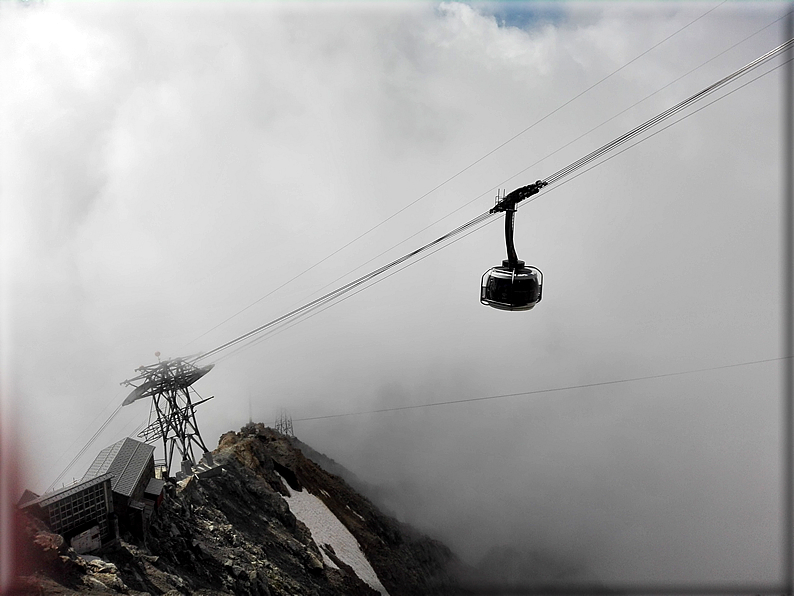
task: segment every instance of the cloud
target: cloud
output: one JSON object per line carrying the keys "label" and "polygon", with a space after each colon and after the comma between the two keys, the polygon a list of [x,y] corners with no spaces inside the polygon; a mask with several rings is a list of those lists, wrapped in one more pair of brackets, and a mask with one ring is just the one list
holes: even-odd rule
{"label": "cloud", "polygon": [[[503,5],[446,4],[392,7],[349,5],[208,5],[6,6],[0,14],[2,153],[1,194],[4,309],[4,358],[13,364],[13,387],[34,490],[50,483],[126,391],[117,384],[160,351],[168,357],[210,349],[351,278],[357,266],[386,251],[361,274],[487,210],[498,186],[511,188],[542,178],[777,45],[779,29],[771,27],[645,100],[639,101],[779,17],[778,6],[721,6],[552,116],[545,116],[709,9],[699,5],[517,6],[505,17]],[[544,303],[530,313],[497,313],[478,304],[479,276],[504,258],[502,222],[492,224],[319,315],[220,362],[196,388],[217,398],[200,407],[199,419],[206,441],[247,421],[249,397],[254,417],[268,422],[284,406],[297,418],[580,384],[769,358],[779,355],[778,167],[779,81],[773,73],[594,170],[550,189],[516,216],[518,256],[545,271]],[[368,480],[388,486],[392,509],[475,561],[494,547],[546,554],[609,580],[772,580],[777,568],[777,370],[773,364],[676,379],[295,425],[301,438]],[[147,419],[145,403],[125,408],[95,447],[109,444]],[[448,183],[327,261],[320,260],[448,179]],[[315,264],[305,275],[217,328],[213,327]],[[394,249],[389,248],[471,201],[469,205]],[[627,108],[631,108],[572,145],[556,150]],[[486,153],[530,126],[529,131],[475,164]],[[90,451],[71,473],[79,476],[93,456]]]}

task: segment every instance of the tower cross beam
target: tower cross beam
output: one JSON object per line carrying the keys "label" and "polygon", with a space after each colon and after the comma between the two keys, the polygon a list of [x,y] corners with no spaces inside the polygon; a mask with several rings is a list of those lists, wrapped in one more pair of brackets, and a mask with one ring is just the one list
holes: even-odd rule
{"label": "tower cross beam", "polygon": [[121,384],[134,387],[132,391],[123,402],[125,406],[141,399],[151,397],[157,418],[138,434],[146,443],[162,439],[169,475],[175,447],[184,461],[188,461],[193,465],[197,464],[193,447],[200,449],[202,454],[208,451],[199,431],[195,416],[195,407],[213,398],[208,398],[195,402],[191,399],[192,385],[210,371],[214,364],[198,367],[182,358],[160,361],[156,364],[138,367],[139,375]]}

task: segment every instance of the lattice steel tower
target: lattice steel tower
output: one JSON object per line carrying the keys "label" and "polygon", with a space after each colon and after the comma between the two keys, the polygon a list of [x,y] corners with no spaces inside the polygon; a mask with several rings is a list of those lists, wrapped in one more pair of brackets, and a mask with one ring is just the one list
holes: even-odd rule
{"label": "lattice steel tower", "polygon": [[[167,472],[169,476],[175,445],[184,462],[188,461],[194,466],[197,461],[193,450],[194,446],[201,450],[199,456],[209,451],[201,437],[195,417],[195,407],[211,399],[211,397],[195,402],[191,400],[192,385],[212,369],[214,364],[198,367],[181,358],[160,361],[155,365],[141,366],[135,370],[141,374],[131,379],[126,380],[121,384],[135,387],[121,405],[126,406],[140,399],[151,397],[150,424],[138,434],[147,444],[162,438],[166,460]],[[152,421],[154,414],[157,418]]]}
{"label": "lattice steel tower", "polygon": [[274,429],[278,432],[284,435],[289,436],[294,436],[292,419],[285,410],[282,410],[280,416],[276,419]]}

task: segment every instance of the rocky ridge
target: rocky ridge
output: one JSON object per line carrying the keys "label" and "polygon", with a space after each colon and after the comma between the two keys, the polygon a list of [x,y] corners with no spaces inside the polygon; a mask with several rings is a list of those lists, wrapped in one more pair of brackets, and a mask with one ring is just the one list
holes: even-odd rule
{"label": "rocky ridge", "polygon": [[318,498],[351,533],[389,596],[432,594],[450,591],[461,565],[446,546],[385,515],[338,476],[326,471],[301,451],[302,444],[260,424],[248,424],[239,431],[224,434],[212,456],[225,469],[223,474],[210,478],[191,477],[179,483],[166,484],[167,495],[153,517],[145,540],[136,542],[130,535],[98,553],[99,558],[78,556],[35,520],[29,520],[27,532],[39,561],[39,571],[24,578],[19,593],[52,594],[194,594],[234,594],[262,596],[311,595],[375,595],[379,593],[359,577],[351,566],[338,555],[331,544],[317,544],[307,526],[293,515],[285,498],[303,490]]}

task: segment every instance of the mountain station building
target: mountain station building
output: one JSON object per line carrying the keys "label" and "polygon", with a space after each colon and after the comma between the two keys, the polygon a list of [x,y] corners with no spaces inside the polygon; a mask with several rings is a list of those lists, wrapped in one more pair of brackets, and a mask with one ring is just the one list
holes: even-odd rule
{"label": "mountain station building", "polygon": [[116,539],[118,534],[111,487],[112,475],[105,472],[61,489],[38,496],[27,490],[18,506],[46,523],[52,532],[62,535],[68,544],[79,553],[90,552]]}
{"label": "mountain station building", "polygon": [[107,447],[100,452],[83,477],[83,481],[110,474],[113,505],[122,531],[128,531],[140,538],[152,512],[162,499],[164,481],[155,477],[154,446],[127,437]]}
{"label": "mountain station building", "polygon": [[163,499],[164,481],[155,477],[154,447],[143,442],[127,437],[105,448],[99,453],[82,479],[73,484],[40,496],[26,489],[16,506],[43,521],[52,532],[62,535],[68,544],[78,553],[89,553],[115,540],[125,531],[142,538],[151,514]]}

